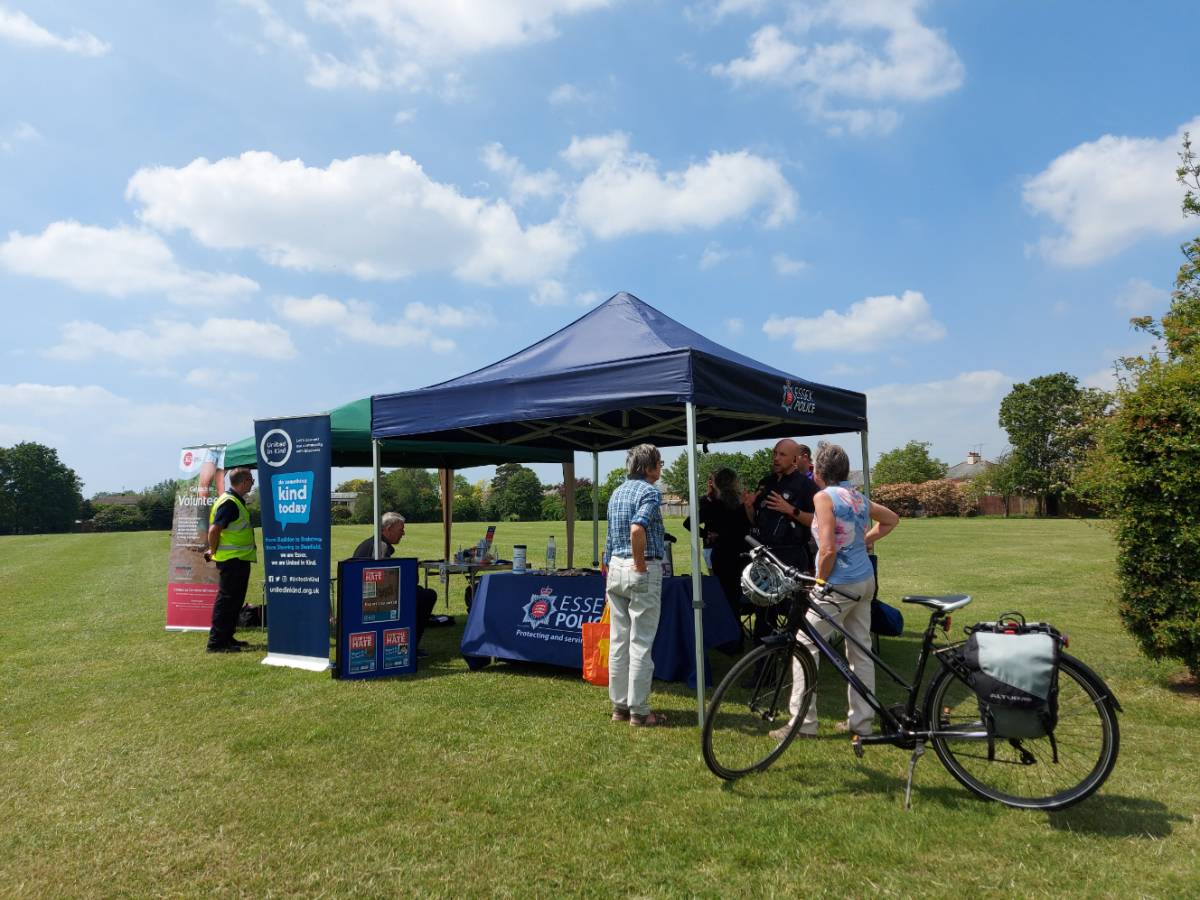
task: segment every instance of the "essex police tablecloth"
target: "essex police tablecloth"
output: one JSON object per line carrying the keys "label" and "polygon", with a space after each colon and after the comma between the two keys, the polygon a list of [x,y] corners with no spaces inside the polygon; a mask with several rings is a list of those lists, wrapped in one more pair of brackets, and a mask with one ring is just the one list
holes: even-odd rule
{"label": "essex police tablecloth", "polygon": [[[599,620],[604,606],[604,579],[600,576],[550,576],[501,574],[487,574],[479,583],[462,639],[461,651],[471,669],[485,666],[490,658],[543,663],[582,670],[581,623]],[[652,652],[657,679],[695,683],[695,648],[690,576],[664,578],[662,612]],[[740,628],[715,578],[707,576],[702,579],[704,638],[705,647],[716,647],[738,641]]]}

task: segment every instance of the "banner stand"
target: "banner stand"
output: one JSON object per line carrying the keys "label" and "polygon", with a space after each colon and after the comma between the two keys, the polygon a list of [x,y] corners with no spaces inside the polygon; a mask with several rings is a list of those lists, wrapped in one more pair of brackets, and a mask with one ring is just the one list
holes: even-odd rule
{"label": "banner stand", "polygon": [[205,559],[204,553],[208,546],[207,533],[211,506],[223,490],[223,444],[206,444],[184,448],[180,451],[179,464],[180,477],[175,484],[174,505],[170,548],[165,631],[171,632],[208,632],[211,626],[212,610],[218,591],[219,570]]}
{"label": "banner stand", "polygon": [[255,421],[261,518],[262,555],[267,612],[267,655],[262,664],[326,672],[330,667],[329,655],[330,585],[330,535],[331,425],[329,415],[320,415]]}

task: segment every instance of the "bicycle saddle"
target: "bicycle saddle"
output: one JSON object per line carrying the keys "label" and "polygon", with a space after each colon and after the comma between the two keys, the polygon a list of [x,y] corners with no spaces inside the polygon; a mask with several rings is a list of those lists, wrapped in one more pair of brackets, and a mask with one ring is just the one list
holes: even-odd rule
{"label": "bicycle saddle", "polygon": [[938,596],[910,595],[902,597],[902,602],[923,605],[944,612],[949,612],[965,606],[971,602],[971,597],[967,595],[957,594]]}

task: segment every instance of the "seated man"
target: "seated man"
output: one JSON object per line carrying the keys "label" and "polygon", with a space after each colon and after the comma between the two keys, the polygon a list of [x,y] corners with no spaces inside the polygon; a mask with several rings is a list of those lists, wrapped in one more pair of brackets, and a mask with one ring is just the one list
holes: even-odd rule
{"label": "seated man", "polygon": [[[353,559],[381,559],[393,556],[396,544],[403,538],[405,531],[405,518],[394,512],[386,512],[381,519],[381,537],[378,556],[374,553],[373,537],[366,538],[355,549],[352,555]],[[417,585],[416,592],[416,632],[415,639],[418,657],[426,657],[428,653],[419,648],[420,641],[437,600],[437,592]]]}

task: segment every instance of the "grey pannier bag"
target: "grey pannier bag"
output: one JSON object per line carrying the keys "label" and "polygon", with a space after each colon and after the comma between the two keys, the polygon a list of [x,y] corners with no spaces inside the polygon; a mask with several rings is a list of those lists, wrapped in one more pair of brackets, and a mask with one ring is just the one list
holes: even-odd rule
{"label": "grey pannier bag", "polygon": [[1041,738],[1052,734],[1057,723],[1058,667],[1063,637],[1051,626],[1044,623],[1025,623],[1020,614],[1008,613],[995,623],[979,623],[970,627],[968,640],[959,648],[958,657],[978,700],[982,719],[990,734],[998,738],[1019,739]]}

